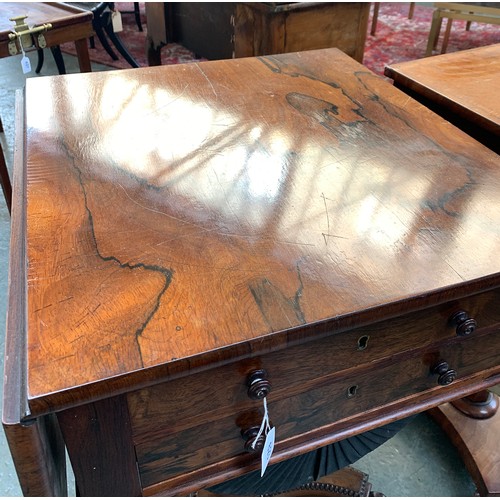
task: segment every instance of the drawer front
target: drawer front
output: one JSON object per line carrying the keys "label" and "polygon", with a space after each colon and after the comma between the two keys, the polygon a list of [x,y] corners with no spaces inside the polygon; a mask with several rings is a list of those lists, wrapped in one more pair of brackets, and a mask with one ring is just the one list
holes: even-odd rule
{"label": "drawer front", "polygon": [[[334,423],[427,391],[447,391],[446,387],[438,386],[438,375],[431,373],[431,367],[441,360],[447,361],[451,368],[457,370],[459,379],[498,366],[500,371],[500,330],[492,328],[477,335],[461,339],[453,339],[434,347],[404,354],[397,360],[387,359],[376,365],[363,367],[350,373],[334,373],[306,391],[279,399],[272,393],[268,396],[269,415],[277,430],[277,440],[276,449],[287,449],[286,440],[299,437],[302,442],[307,442],[309,433],[318,436],[318,429]],[[240,466],[254,463],[257,458],[245,452],[241,431],[252,425],[259,424],[262,418],[262,403],[254,400],[249,408],[236,408],[233,414],[221,415],[208,421],[201,419],[195,425],[182,425],[182,415],[170,426],[164,426],[160,420],[156,429],[149,428],[149,435],[142,433],[135,444],[142,484],[146,487],[196,470],[200,467],[232,459],[237,460]]]}
{"label": "drawer front", "polygon": [[129,394],[129,404],[136,441],[142,441],[142,434],[149,435],[152,429],[166,428],[171,433],[195,425],[200,421],[211,421],[255,406],[255,402],[248,397],[246,383],[248,374],[254,370],[264,368],[267,372],[272,388],[271,395],[274,400],[288,398],[316,387],[336,373],[346,375],[351,371],[385,360],[389,360],[398,355],[448,340],[457,338],[455,327],[448,325],[449,317],[458,310],[468,311],[469,316],[476,318],[479,326],[474,335],[494,324],[500,324],[500,291],[492,291],[472,297],[345,332],[335,334],[286,349],[223,366],[216,369],[160,384]]}

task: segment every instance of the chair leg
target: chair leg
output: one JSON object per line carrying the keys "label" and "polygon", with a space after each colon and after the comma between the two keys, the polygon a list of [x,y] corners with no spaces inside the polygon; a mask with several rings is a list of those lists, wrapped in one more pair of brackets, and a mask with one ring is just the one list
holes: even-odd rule
{"label": "chair leg", "polygon": [[140,13],[139,2],[134,2],[134,11],[136,23],[140,32],[144,31],[143,30]]}
{"label": "chair leg", "polygon": [[103,47],[110,56],[115,61],[119,59],[111,47],[108,41],[107,40],[101,25],[96,21],[94,24],[94,30],[99,40]]}
{"label": "chair leg", "polygon": [[64,61],[60,47],[60,46],[57,45],[50,48],[51,51],[58,70],[59,74],[62,75],[66,74],[66,70]]}
{"label": "chair leg", "polygon": [[454,19],[450,18],[447,20],[447,24],[442,44],[441,54],[445,54],[447,49],[450,34],[453,20]]}
{"label": "chair leg", "polygon": [[[109,18],[104,20],[104,28],[108,36],[115,46],[119,52],[130,65],[134,68],[138,68],[140,67],[136,60],[132,56],[123,45],[121,41],[114,31],[113,28],[110,17],[106,16]],[[103,16],[103,17],[108,14],[104,14]]]}
{"label": "chair leg", "polygon": [[[9,214],[11,213],[12,192],[12,188],[4,154],[2,147],[0,142],[0,180],[2,189],[5,199]],[[3,132],[3,126],[2,129]]]}
{"label": "chair leg", "polygon": [[409,12],[408,15],[408,19],[413,19],[415,7],[415,2],[410,2]]}
{"label": "chair leg", "polygon": [[44,53],[43,49],[37,49],[38,58],[37,65],[35,71],[36,74],[39,74],[43,66],[44,60]]}
{"label": "chair leg", "polygon": [[440,10],[436,9],[433,14],[431,26],[425,56],[431,56],[434,48],[436,47],[441,27],[442,19],[440,15]]}
{"label": "chair leg", "polygon": [[375,2],[374,5],[373,15],[371,29],[370,34],[371,36],[375,36],[377,26],[379,11],[380,6],[380,2]]}

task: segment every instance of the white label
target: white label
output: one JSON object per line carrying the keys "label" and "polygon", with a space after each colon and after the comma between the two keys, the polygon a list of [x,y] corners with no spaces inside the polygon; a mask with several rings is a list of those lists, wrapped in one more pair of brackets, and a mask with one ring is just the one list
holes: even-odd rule
{"label": "white label", "polygon": [[113,11],[111,16],[112,20],[113,31],[116,33],[119,32],[123,31],[123,28],[121,15],[119,11],[115,10],[116,11]]}
{"label": "white label", "polygon": [[262,453],[261,460],[261,477],[263,477],[271,457],[274,449],[275,437],[275,427],[270,429],[267,435]]}
{"label": "white label", "polygon": [[21,62],[22,69],[24,74],[31,72],[31,66],[29,58],[26,55],[22,57]]}

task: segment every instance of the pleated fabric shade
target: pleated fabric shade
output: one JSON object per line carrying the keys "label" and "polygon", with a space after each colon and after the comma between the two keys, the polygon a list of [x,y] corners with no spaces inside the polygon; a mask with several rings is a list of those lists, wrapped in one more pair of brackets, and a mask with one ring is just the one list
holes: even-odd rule
{"label": "pleated fabric shade", "polygon": [[254,496],[271,495],[295,488],[307,482],[316,481],[325,476],[352,464],[387,441],[401,430],[414,417],[409,417],[343,440],[288,460],[269,466],[261,479],[259,470],[209,488],[210,492],[225,496]]}

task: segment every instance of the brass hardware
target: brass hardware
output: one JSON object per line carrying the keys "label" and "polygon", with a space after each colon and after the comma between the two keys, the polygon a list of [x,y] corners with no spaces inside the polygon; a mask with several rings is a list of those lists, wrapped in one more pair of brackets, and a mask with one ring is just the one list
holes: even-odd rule
{"label": "brass hardware", "polygon": [[444,386],[451,384],[455,380],[457,376],[457,372],[449,367],[448,363],[445,361],[441,361],[431,369],[431,373],[439,375],[438,380],[438,384]]}
{"label": "brass hardware", "polygon": [[456,332],[457,336],[466,336],[471,335],[475,331],[477,327],[477,323],[474,319],[469,317],[468,313],[464,311],[458,311],[450,317],[449,321],[451,325],[456,327]]}
{"label": "brass hardware", "polygon": [[[47,45],[44,35],[46,31],[52,28],[52,23],[45,23],[39,26],[31,28],[25,23],[26,15],[10,18],[10,21],[15,22],[14,31],[8,34],[9,39],[8,48],[10,55],[16,55],[22,52],[22,49],[37,48],[45,48]],[[38,42],[38,47],[35,46],[32,36],[38,34],[37,40]]]}
{"label": "brass hardware", "polygon": [[247,393],[250,398],[256,400],[260,400],[264,399],[268,395],[271,390],[271,385],[267,378],[267,372],[264,370],[253,370],[249,375],[247,379],[247,385],[248,389]]}

